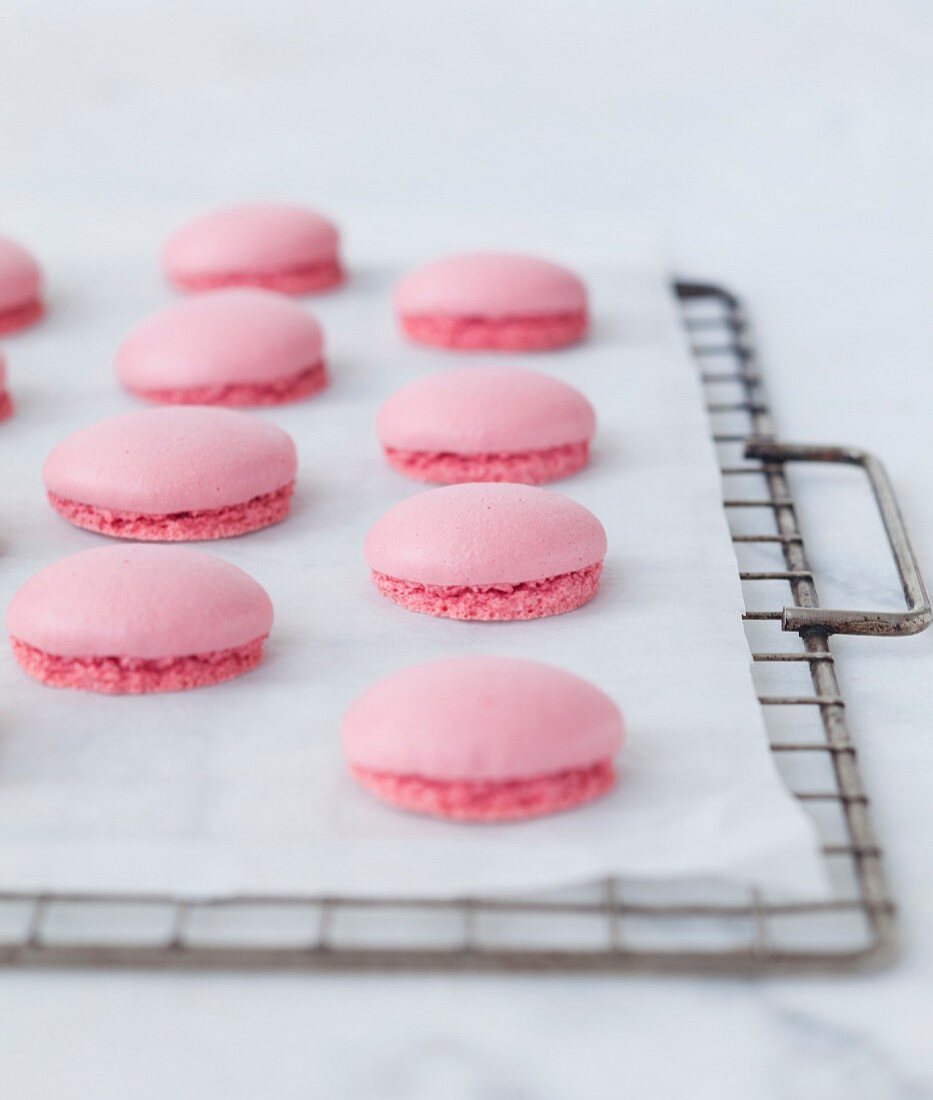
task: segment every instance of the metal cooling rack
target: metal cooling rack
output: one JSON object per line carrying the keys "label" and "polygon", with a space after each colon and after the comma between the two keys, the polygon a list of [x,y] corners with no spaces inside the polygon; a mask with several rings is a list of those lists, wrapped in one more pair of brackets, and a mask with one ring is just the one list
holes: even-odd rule
{"label": "metal cooling rack", "polygon": [[[895,918],[830,650],[832,633],[895,635],[918,632],[931,623],[930,605],[885,471],[874,457],[852,448],[793,446],[776,442],[743,310],[735,296],[713,285],[679,282],[675,286],[702,379],[726,489],[724,505],[732,523],[748,610],[745,614],[756,668],[781,682],[760,695],[778,768],[818,827],[833,892],[827,901],[777,904],[756,891],[611,880],[541,896],[448,899],[239,896],[204,899],[157,895],[29,894],[0,891],[0,964],[11,966],[90,966],[174,968],[549,970],[733,973],[847,971],[884,964],[896,949]],[[863,468],[875,495],[904,591],[907,610],[897,613],[821,609],[784,470],[789,462],[847,463]],[[777,584],[784,607],[759,611],[757,593]],[[733,495],[733,483],[751,487]]]}

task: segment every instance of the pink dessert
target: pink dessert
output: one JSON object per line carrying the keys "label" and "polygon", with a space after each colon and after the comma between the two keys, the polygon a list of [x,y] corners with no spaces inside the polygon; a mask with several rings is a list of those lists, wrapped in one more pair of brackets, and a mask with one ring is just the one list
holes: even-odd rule
{"label": "pink dessert", "polygon": [[339,257],[339,236],[336,227],[324,217],[304,207],[275,203],[259,203],[220,209],[204,214],[184,224],[170,236],[162,251],[162,263],[168,279],[180,289],[198,291],[235,286],[260,287],[292,295],[300,295],[327,290],[340,284],[344,277]]}
{"label": "pink dessert", "polygon": [[135,395],[159,403],[240,406],[276,405],[309,396],[324,388],[327,382],[322,333],[316,321],[297,304],[278,294],[256,289],[220,290],[177,302],[147,317],[124,341],[117,353],[117,374],[122,384]]}
{"label": "pink dessert", "polygon": [[38,264],[26,250],[12,240],[0,236],[0,335],[10,334],[33,324],[43,316],[44,310],[42,299],[42,276]]}
{"label": "pink dessert", "polygon": [[122,538],[162,541],[213,539],[243,534],[279,522],[288,515],[297,469],[296,448],[289,434],[252,414],[224,408],[178,407],[136,411],[99,422],[70,435],[51,452],[43,467],[43,477],[50,503],[65,518],[80,527]]}
{"label": "pink dessert", "polygon": [[260,663],[263,645],[272,625],[272,605],[264,589],[240,569],[220,559],[185,548],[117,545],[88,550],[58,561],[35,574],[16,592],[8,608],[6,624],[15,658],[28,674],[47,685],[113,694],[173,691],[214,684],[240,675]]}
{"label": "pink dessert", "polygon": [[556,379],[525,368],[498,365],[460,368],[419,378],[395,393],[384,403],[377,417],[377,433],[390,466],[418,481],[446,483],[492,481],[539,484],[568,476],[584,467],[589,459],[589,444],[595,428],[595,416],[592,406],[576,389]]}
{"label": "pink dessert", "polygon": [[590,511],[568,498],[541,488],[505,483],[468,483],[424,491],[398,503],[380,518],[367,535],[364,553],[378,591],[406,609],[437,616],[466,620],[509,620],[538,618],[572,611],[596,595],[607,545],[604,528]]}
{"label": "pink dessert", "polygon": [[343,748],[353,776],[368,790],[390,804],[411,811],[460,821],[491,822],[523,819],[564,810],[605,794],[615,781],[613,760],[624,740],[622,717],[612,700],[585,680],[552,666],[522,659],[473,656],[437,660],[402,670],[374,684],[350,706],[342,725]]}
{"label": "pink dessert", "polygon": [[9,418],[14,413],[14,408],[11,396],[7,387],[7,382],[6,361],[2,352],[0,352],[0,422]]}
{"label": "pink dessert", "polygon": [[535,257],[491,252],[460,255],[437,260],[411,271],[398,283],[393,300],[403,333],[417,343],[466,350],[530,351],[553,349],[577,342],[585,333],[588,323],[587,289],[577,276],[559,265]]}

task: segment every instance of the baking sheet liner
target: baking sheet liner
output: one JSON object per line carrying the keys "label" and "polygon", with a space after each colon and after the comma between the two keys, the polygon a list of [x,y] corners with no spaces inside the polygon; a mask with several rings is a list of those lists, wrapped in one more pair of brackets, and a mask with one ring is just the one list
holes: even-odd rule
{"label": "baking sheet liner", "polygon": [[[345,290],[303,301],[324,324],[334,384],[323,396],[261,413],[294,434],[300,453],[299,484],[292,517],[275,529],[197,547],[239,564],[268,589],[277,612],[263,667],[230,684],[180,694],[144,697],[105,697],[43,688],[23,675],[5,646],[0,656],[0,885],[34,889],[139,889],[196,893],[263,891],[432,896],[547,888],[612,873],[641,878],[708,878],[754,883],[777,894],[816,896],[825,888],[815,833],[775,772],[753,687],[741,617],[743,603],[697,371],[686,349],[673,296],[653,264],[632,262],[625,269],[583,269],[592,291],[595,321],[587,344],[555,354],[508,356],[581,387],[597,408],[599,428],[590,470],[551,486],[590,507],[606,526],[610,545],[600,593],[589,606],[568,615],[526,623],[472,624],[415,616],[378,597],[360,552],[367,528],[392,503],[423,489],[383,465],[372,427],[378,405],[392,390],[421,373],[493,358],[411,348],[395,333],[388,292],[400,269],[355,265]],[[608,798],[572,812],[519,825],[463,826],[411,816],[385,807],[352,784],[341,760],[337,730],[343,710],[371,681],[407,664],[458,653],[518,655],[556,663],[589,679],[618,700],[630,729],[617,787]],[[0,428],[0,598],[5,605],[22,580],[59,556],[105,543],[103,537],[71,528],[46,505],[39,475],[43,458],[63,435],[99,418],[137,406],[116,385],[111,363],[117,343],[136,321],[171,298],[147,256],[114,247],[94,270],[64,243],[56,256],[54,304],[46,324],[6,344],[18,415]]]}

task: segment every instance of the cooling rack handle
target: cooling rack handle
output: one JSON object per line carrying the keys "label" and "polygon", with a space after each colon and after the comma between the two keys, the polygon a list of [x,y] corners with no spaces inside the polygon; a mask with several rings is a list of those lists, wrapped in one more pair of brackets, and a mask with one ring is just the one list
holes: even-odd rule
{"label": "cooling rack handle", "polygon": [[857,448],[841,446],[785,444],[766,439],[753,439],[746,446],[746,456],[770,463],[807,462],[842,464],[858,466],[866,473],[876,501],[900,579],[907,607],[903,612],[836,610],[814,607],[785,607],[782,614],[783,629],[789,631],[814,630],[825,633],[884,636],[899,636],[920,633],[933,621],[930,599],[905,527],[889,476],[880,460],[872,454]]}

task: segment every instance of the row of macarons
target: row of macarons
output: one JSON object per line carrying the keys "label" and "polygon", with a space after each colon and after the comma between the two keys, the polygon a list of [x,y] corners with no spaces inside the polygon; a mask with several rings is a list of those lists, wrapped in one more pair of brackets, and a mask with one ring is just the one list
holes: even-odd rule
{"label": "row of macarons", "polygon": [[[264,203],[212,211],[184,224],[170,236],[161,254],[165,272],[172,285],[186,291],[211,291],[170,305],[144,320],[123,343],[117,355],[117,371],[125,387],[141,396],[163,402],[250,405],[276,404],[309,396],[323,388],[327,380],[321,330],[315,320],[284,297],[330,290],[346,281],[337,228],[326,218],[303,207]],[[447,257],[421,266],[403,277],[395,289],[394,300],[401,329],[415,342],[461,350],[546,350],[571,344],[584,336],[588,323],[587,289],[568,268],[537,257],[487,252]],[[42,272],[34,257],[16,242],[0,237],[0,336],[36,323],[45,313]]]}
{"label": "row of macarons", "polygon": [[[43,478],[51,505],[76,525],[110,535],[157,541],[180,541],[240,535],[282,520],[287,516],[297,473],[296,447],[289,433],[245,411],[211,406],[165,406],[121,414],[92,424],[69,435],[53,449],[43,465]],[[415,480],[428,483],[503,482],[537,485],[571,475],[587,465],[597,417],[591,404],[577,389],[548,375],[513,365],[481,365],[442,371],[413,380],[391,395],[379,409],[374,426],[387,465]]]}
{"label": "row of macarons", "polygon": [[[342,746],[351,774],[365,789],[396,808],[466,822],[521,820],[578,806],[608,792],[614,782],[614,759],[624,740],[623,720],[614,702],[598,688],[572,673],[540,662],[512,658],[471,656],[436,660],[405,668],[372,684],[348,707],[341,725]],[[13,598],[7,620],[18,661],[35,676],[47,682],[108,692],[181,690],[229,680],[258,664],[272,623],[272,605],[263,587],[231,563],[186,547],[116,544],[65,557],[28,581]]]}
{"label": "row of macarons", "polygon": [[[59,514],[77,526],[117,538],[145,542],[179,542],[241,535],[286,519],[296,478],[296,449],[290,436],[283,429],[236,410],[193,407],[129,413],[79,431],[55,448],[43,468],[48,500]],[[608,542],[602,524],[586,507],[559,493],[523,483],[469,481],[421,492],[394,504],[369,530],[362,549],[376,588],[393,602],[412,611],[459,620],[502,621],[540,618],[575,610],[596,596]],[[42,588],[44,570],[28,583]],[[13,636],[29,643],[30,635],[10,630]],[[171,572],[171,556],[163,567]]]}
{"label": "row of macarons", "polygon": [[[568,809],[605,794],[614,785],[614,759],[624,740],[623,718],[612,700],[592,684],[564,670],[538,662],[511,658],[474,656],[436,660],[403,669],[373,684],[349,706],[341,725],[342,743],[351,774],[364,788],[396,808],[467,822],[519,820]],[[265,590],[241,569],[219,558],[186,547],[114,544],[69,556],[43,569],[18,590],[8,609],[7,625],[16,659],[31,676],[51,685],[111,693],[176,691],[220,683],[238,676],[259,664],[273,621],[272,604]]]}
{"label": "row of macarons", "polygon": [[[404,330],[418,342],[465,348],[550,348],[575,342],[586,332],[587,300],[584,284],[568,269],[536,258],[496,253],[480,253],[438,261],[412,272],[397,287],[396,302]],[[175,288],[191,292],[233,287],[258,287],[288,295],[303,295],[332,290],[346,281],[338,229],[327,217],[305,207],[278,203],[255,203],[210,211],[183,224],[169,236],[160,254],[165,275]],[[44,313],[41,268],[27,250],[11,240],[0,238],[0,335],[35,323]]]}
{"label": "row of macarons", "polygon": [[[156,404],[206,404],[240,407],[280,405],[313,396],[328,385],[328,368],[324,347],[324,334],[318,321],[304,308],[280,294],[260,289],[245,288],[214,291],[171,303],[144,319],[130,332],[117,349],[115,363],[118,380],[132,395]],[[470,400],[484,401],[491,407],[513,396],[507,391],[488,396],[489,383],[484,383]],[[5,416],[12,412],[0,355],[0,386],[6,398]],[[521,401],[532,383],[528,381],[514,395]],[[469,385],[461,381],[459,389],[446,399],[452,401]],[[444,392],[430,391],[432,399],[443,400]],[[531,391],[532,400],[541,401],[547,396]]]}

